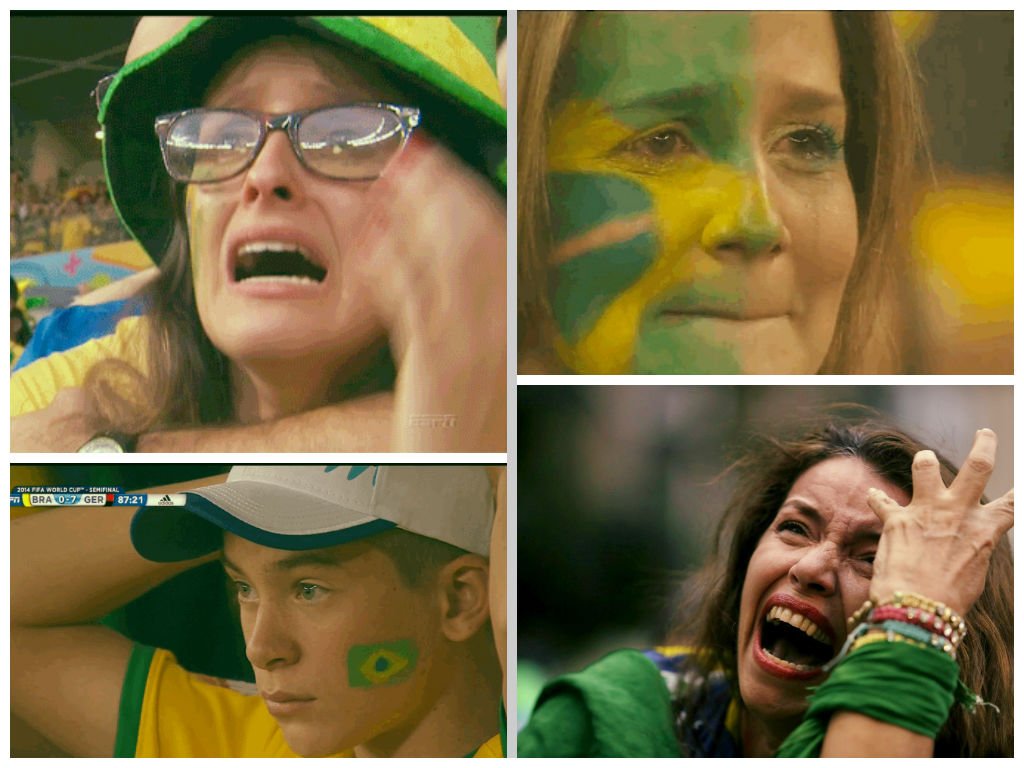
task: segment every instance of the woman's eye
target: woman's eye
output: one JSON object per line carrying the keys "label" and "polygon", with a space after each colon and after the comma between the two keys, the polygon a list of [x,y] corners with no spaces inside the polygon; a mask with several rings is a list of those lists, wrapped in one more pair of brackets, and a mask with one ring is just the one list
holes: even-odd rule
{"label": "woman's eye", "polygon": [[649,132],[637,138],[630,140],[619,146],[615,154],[627,156],[640,160],[647,164],[657,166],[664,165],[691,154],[695,151],[692,143],[683,129],[678,126],[665,126]]}
{"label": "woman's eye", "polygon": [[806,527],[801,523],[790,520],[779,522],[775,530],[780,533],[786,532],[790,533],[794,533],[801,536],[806,536],[808,532]]}
{"label": "woman's eye", "polygon": [[837,159],[841,154],[843,145],[838,141],[835,130],[825,124],[812,127],[801,128],[790,132],[782,140],[784,152],[802,163],[816,167],[826,165]]}

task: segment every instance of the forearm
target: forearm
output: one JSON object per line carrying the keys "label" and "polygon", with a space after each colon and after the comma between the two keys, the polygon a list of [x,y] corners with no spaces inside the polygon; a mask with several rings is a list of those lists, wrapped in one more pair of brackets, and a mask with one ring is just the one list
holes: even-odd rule
{"label": "forearm", "polygon": [[391,393],[382,393],[323,407],[302,413],[259,424],[177,430],[148,433],[140,436],[136,448],[137,452],[381,452],[391,450],[388,443],[391,426],[394,397]]}
{"label": "forearm", "polygon": [[109,508],[72,507],[47,510],[11,522],[11,625],[38,627],[90,623],[134,599],[168,578],[216,556],[180,563],[160,564],[146,560],[136,553],[130,541],[129,528],[134,508]]}
{"label": "forearm", "polygon": [[931,738],[891,724],[885,723],[855,712],[836,712],[830,719],[820,757],[933,757],[934,742]]}

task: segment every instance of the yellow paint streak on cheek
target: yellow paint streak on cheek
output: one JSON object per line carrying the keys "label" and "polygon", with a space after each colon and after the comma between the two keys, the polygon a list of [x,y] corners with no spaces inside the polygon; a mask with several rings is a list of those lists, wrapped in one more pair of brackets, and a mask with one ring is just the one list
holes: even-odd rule
{"label": "yellow paint streak on cheek", "polygon": [[629,176],[641,182],[651,192],[655,207],[656,230],[660,247],[656,262],[640,279],[612,301],[587,335],[572,347],[560,340],[559,352],[566,363],[575,371],[597,374],[623,374],[632,372],[637,337],[645,310],[655,301],[679,286],[693,282],[699,268],[707,278],[709,259],[694,259],[695,248],[700,246],[710,223],[720,218],[735,219],[744,203],[748,183],[732,168],[703,161],[695,161],[677,169],[654,176]]}
{"label": "yellow paint streak on cheek", "polygon": [[608,115],[599,102],[570,100],[559,109],[551,123],[547,148],[547,166],[549,172],[607,172],[616,167],[606,156],[609,152],[632,135],[631,130]]}

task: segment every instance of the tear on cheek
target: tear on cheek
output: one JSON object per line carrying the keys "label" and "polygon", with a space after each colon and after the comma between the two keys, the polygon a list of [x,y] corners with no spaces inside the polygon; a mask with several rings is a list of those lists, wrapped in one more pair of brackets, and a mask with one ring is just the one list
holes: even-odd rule
{"label": "tear on cheek", "polygon": [[347,660],[348,664],[349,686],[355,688],[373,688],[397,684],[409,679],[415,669],[418,656],[418,651],[412,639],[405,639],[395,641],[353,646],[349,649]]}

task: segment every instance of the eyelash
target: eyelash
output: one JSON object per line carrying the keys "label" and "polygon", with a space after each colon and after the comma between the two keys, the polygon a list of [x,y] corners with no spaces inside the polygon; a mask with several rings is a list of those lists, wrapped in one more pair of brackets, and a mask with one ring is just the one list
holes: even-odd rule
{"label": "eyelash", "polygon": [[[801,149],[813,141],[818,143],[809,152],[805,152],[801,159],[816,163],[826,163],[836,159],[841,153],[843,149],[843,143],[838,139],[836,130],[830,125],[823,123],[799,128],[786,134],[783,140],[787,142],[796,149]],[[806,137],[800,140],[795,138],[802,135]],[[810,137],[806,138],[809,133]]]}
{"label": "eyelash", "polygon": [[[612,155],[634,160],[653,171],[659,170],[685,155],[695,154],[697,150],[684,124],[678,121],[659,126],[637,137],[629,139],[613,149]],[[782,138],[801,163],[809,163],[813,168],[827,165],[839,158],[844,147],[833,127],[824,122],[793,129]],[[667,148],[669,153],[661,153]]]}
{"label": "eyelash", "polygon": [[[654,169],[661,168],[681,156],[695,153],[696,149],[684,125],[679,121],[661,125],[637,137],[631,138],[621,143],[612,150],[612,156],[626,157]],[[663,144],[659,150],[667,146],[672,150],[671,154],[663,155],[650,151],[653,147],[651,143],[658,143],[664,136],[669,136],[676,141],[674,145]]]}
{"label": "eyelash", "polygon": [[776,531],[780,533],[785,532],[793,532],[803,536],[808,534],[807,528],[802,524],[798,522],[790,520],[786,520],[779,523],[776,527]]}
{"label": "eyelash", "polygon": [[[324,588],[319,585],[305,582],[301,582],[297,585],[296,592],[296,596],[302,601],[311,602],[323,596],[325,592]],[[232,582],[235,588],[237,598],[239,602],[250,602],[251,588],[247,583],[237,580]]]}
{"label": "eyelash", "polygon": [[[785,520],[777,524],[775,529],[777,533],[791,532],[801,536],[808,536],[807,528],[801,523],[791,520]],[[875,551],[868,554],[857,556],[858,560],[868,565],[872,566],[876,555]]]}

